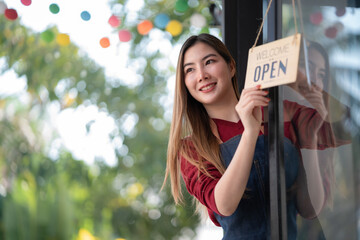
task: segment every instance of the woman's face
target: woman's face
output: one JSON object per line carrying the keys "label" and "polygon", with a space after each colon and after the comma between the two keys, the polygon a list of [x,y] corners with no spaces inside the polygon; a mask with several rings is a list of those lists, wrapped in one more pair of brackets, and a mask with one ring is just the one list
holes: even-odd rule
{"label": "woman's face", "polygon": [[323,89],[326,76],[326,71],[325,60],[324,58],[318,50],[312,49],[309,53],[309,63],[310,67],[309,67],[311,78],[313,83],[321,89]]}
{"label": "woman's face", "polygon": [[184,55],[184,63],[183,67],[185,84],[188,90],[192,96],[206,107],[208,106],[225,103],[231,98],[236,97],[234,91],[231,80],[235,72],[234,66],[230,66],[216,50],[204,43],[198,42],[187,50]]}
{"label": "woman's face", "polygon": [[[313,48],[310,48],[308,52],[309,66],[309,73],[312,84],[316,86],[320,89],[324,89],[324,84],[326,80],[326,67],[325,60],[322,54],[317,50]],[[302,84],[307,84],[304,60],[300,63],[299,69],[302,73],[304,77],[303,79],[299,78],[304,81],[303,82]]]}

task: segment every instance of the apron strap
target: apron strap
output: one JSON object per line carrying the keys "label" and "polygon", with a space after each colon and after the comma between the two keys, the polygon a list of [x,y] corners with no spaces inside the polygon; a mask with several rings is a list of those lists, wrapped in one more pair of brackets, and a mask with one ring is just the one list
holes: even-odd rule
{"label": "apron strap", "polygon": [[210,124],[211,130],[214,135],[218,140],[219,144],[223,143],[223,141],[222,141],[218,132],[218,130],[215,122],[211,119],[210,120]]}

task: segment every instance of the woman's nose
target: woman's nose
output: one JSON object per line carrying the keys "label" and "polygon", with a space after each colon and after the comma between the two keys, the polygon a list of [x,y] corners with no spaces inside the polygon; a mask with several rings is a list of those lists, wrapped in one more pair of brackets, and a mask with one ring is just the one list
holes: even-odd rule
{"label": "woman's nose", "polygon": [[198,73],[198,81],[202,81],[208,79],[209,77],[209,75],[207,71],[202,67],[200,67]]}
{"label": "woman's nose", "polygon": [[321,78],[321,73],[319,69],[317,68],[316,68],[312,71],[311,72],[311,80],[313,84],[314,84],[321,89],[323,89],[323,86],[324,82],[323,84],[324,79]]}

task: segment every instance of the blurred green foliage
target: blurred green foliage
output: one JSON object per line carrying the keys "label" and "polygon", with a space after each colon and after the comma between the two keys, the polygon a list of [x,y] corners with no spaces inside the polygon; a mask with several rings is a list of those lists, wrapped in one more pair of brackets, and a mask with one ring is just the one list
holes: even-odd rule
{"label": "blurred green foliage", "polygon": [[[0,96],[0,239],[13,240],[25,239],[29,240],[110,239],[180,239],[182,235],[192,240],[195,236],[195,229],[199,221],[193,210],[190,197],[186,195],[186,207],[175,207],[168,187],[160,192],[165,170],[167,139],[169,124],[164,118],[165,109],[161,101],[166,94],[166,82],[170,75],[174,73],[174,68],[162,72],[155,68],[152,62],[164,57],[158,51],[150,53],[145,50],[150,37],[136,34],[136,24],[128,26],[133,35],[130,60],[142,59],[144,66],[140,74],[143,78],[142,84],[131,88],[106,78],[104,70],[82,52],[76,45],[60,46],[55,41],[47,42],[41,39],[41,34],[33,31],[21,25],[20,20],[12,21],[6,20],[1,14],[0,19],[0,58],[3,63],[0,70],[0,77],[6,71],[12,68],[18,77],[25,77],[27,83],[26,102],[17,96]],[[115,166],[108,166],[102,159],[98,159],[90,166],[80,159],[75,159],[67,149],[61,147],[55,160],[48,155],[49,147],[59,135],[54,129],[48,129],[50,119],[49,108],[51,104],[58,106],[62,110],[70,108],[75,109],[83,105],[95,105],[114,119],[119,130],[109,137],[114,138],[121,136],[123,143],[129,149],[125,155],[116,150],[118,162]],[[183,34],[171,39],[172,45],[191,34],[189,18],[194,12],[202,12],[209,21],[210,17],[207,11],[209,1],[200,1],[198,5],[181,14],[174,12],[175,1],[145,1],[145,6],[138,14],[144,18],[152,19],[161,10],[184,24]],[[130,114],[137,115],[138,121],[132,134],[122,133],[122,118]],[[127,4],[123,1],[113,1],[110,5]],[[61,83],[63,87],[62,91],[57,93],[56,88]],[[127,13],[123,12],[121,17],[126,21]],[[125,162],[130,157],[132,161],[131,166]],[[57,28],[53,26],[52,31],[58,33]]]}

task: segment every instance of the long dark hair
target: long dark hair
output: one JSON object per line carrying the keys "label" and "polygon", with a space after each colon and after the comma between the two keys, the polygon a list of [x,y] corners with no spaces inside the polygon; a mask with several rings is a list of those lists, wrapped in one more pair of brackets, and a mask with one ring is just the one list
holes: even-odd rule
{"label": "long dark hair", "polygon": [[[175,202],[178,203],[182,198],[180,182],[180,156],[186,157],[187,161],[197,167],[199,171],[211,177],[207,170],[206,162],[210,163],[216,167],[223,174],[225,169],[221,160],[220,153],[219,140],[214,134],[212,126],[214,124],[208,115],[203,105],[192,97],[185,85],[184,76],[184,55],[189,48],[200,42],[207,44],[211,47],[231,66],[235,69],[235,61],[222,41],[215,37],[209,34],[202,34],[189,37],[181,48],[179,56],[176,73],[176,80],[173,113],[168,145],[167,160],[167,165],[164,184],[170,174],[172,192]],[[237,78],[235,73],[231,80],[235,94],[239,98]],[[198,155],[194,156],[194,151],[190,151],[190,148],[193,148]]]}

